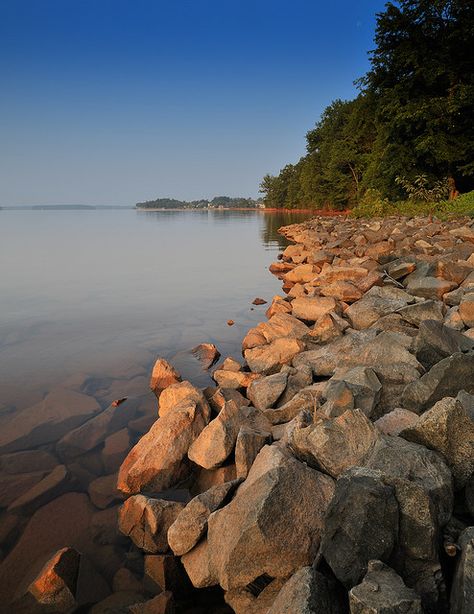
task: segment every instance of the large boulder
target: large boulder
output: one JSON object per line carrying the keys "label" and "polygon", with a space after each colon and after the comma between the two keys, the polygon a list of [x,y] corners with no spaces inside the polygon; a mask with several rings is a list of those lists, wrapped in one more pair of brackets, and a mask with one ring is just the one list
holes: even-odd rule
{"label": "large boulder", "polygon": [[474,419],[458,399],[447,397],[438,402],[429,410],[419,417],[416,423],[403,431],[400,435],[408,440],[425,446],[440,453],[445,459],[453,474],[456,488],[460,489],[464,487],[474,471]]}
{"label": "large boulder", "polygon": [[285,578],[301,567],[312,562],[320,542],[326,510],[334,491],[334,484],[332,479],[306,466],[275,446],[265,446],[258,455],[245,482],[240,486],[233,500],[222,509],[211,514],[208,521],[209,556],[219,583],[225,589],[244,587],[265,573],[274,578]]}
{"label": "large boulder", "polygon": [[357,465],[362,465],[372,450],[379,436],[378,432],[372,423],[360,409],[346,411],[334,419],[329,419],[316,414],[314,422],[307,426],[295,427],[289,437],[289,445],[296,457],[314,467],[336,478],[348,468]]}
{"label": "large boulder", "polygon": [[386,484],[380,471],[354,466],[337,479],[335,493],[327,511],[325,528],[321,546],[321,553],[339,581],[349,588],[359,583],[366,572],[368,564],[371,559],[389,560],[396,546],[398,535],[398,524],[399,518],[398,505],[393,486]]}
{"label": "large boulder", "polygon": [[419,414],[441,399],[451,396],[456,396],[459,391],[463,389],[470,393],[474,393],[474,352],[456,353],[442,360],[436,364],[425,374],[419,379],[407,384],[403,391],[400,405]]}
{"label": "large boulder", "polygon": [[408,305],[397,310],[397,313],[407,322],[418,327],[419,327],[424,320],[432,320],[442,322],[444,318],[444,313],[443,302],[436,300],[427,300]]}
{"label": "large boulder", "polygon": [[412,302],[414,298],[401,289],[389,286],[385,287],[374,286],[359,300],[353,303],[345,312],[351,323],[353,328],[359,330],[368,328],[381,317],[394,312]]}
{"label": "large boulder", "polygon": [[297,297],[292,302],[292,313],[295,317],[306,321],[315,322],[322,316],[336,310],[337,303],[335,299],[331,297]]}
{"label": "large boulder", "polygon": [[265,377],[260,378],[252,382],[248,388],[247,395],[254,407],[262,410],[273,407],[285,389],[288,381],[288,373],[283,371],[279,373]]}
{"label": "large boulder", "polygon": [[33,448],[45,444],[52,443],[96,414],[100,412],[100,406],[93,397],[72,390],[62,389],[56,389],[47,394],[44,400],[31,407],[23,409],[3,418],[0,424],[0,453],[11,452]]}
{"label": "large boulder", "polygon": [[474,527],[467,527],[460,536],[458,543],[460,551],[460,556],[457,563],[451,591],[450,606],[450,612],[453,614],[471,614],[474,610]]}
{"label": "large boulder", "polygon": [[171,412],[184,400],[190,398],[198,404],[203,415],[209,419],[210,413],[210,409],[207,401],[202,392],[199,390],[188,381],[184,381],[178,383],[172,384],[162,391],[159,398],[159,416],[162,417]]}
{"label": "large boulder", "polygon": [[245,350],[244,355],[251,370],[255,373],[260,373],[268,375],[275,373],[280,370],[281,366],[292,362],[293,358],[305,349],[305,344],[301,340],[293,338],[283,337],[275,340],[268,344]]}
{"label": "large boulder", "polygon": [[240,482],[240,480],[234,480],[229,482],[215,486],[193,498],[180,512],[173,523],[168,530],[168,541],[171,548],[176,555],[180,556],[187,553],[196,545],[207,530],[207,521],[210,514],[222,506],[231,495]]}
{"label": "large boulder", "polygon": [[118,487],[121,492],[128,495],[143,492],[159,492],[176,484],[189,474],[189,466],[186,460],[189,447],[207,424],[207,416],[203,414],[200,404],[190,399],[184,399],[173,411],[156,421],[147,434],[142,437],[129,453],[121,466],[118,477]]}
{"label": "large boulder", "polygon": [[416,339],[415,346],[416,357],[425,368],[429,369],[435,364],[441,360],[453,354],[474,349],[474,340],[471,340],[461,333],[435,320],[424,320],[419,327],[419,333]]}
{"label": "large boulder", "polygon": [[167,539],[168,530],[185,507],[181,502],[150,498],[140,494],[132,496],[126,500],[120,510],[118,526],[121,532],[132,540],[137,547],[148,553],[164,553],[169,550],[168,537]]}
{"label": "large boulder", "polygon": [[370,368],[361,366],[352,368],[347,371],[338,369],[331,379],[326,390],[327,395],[332,384],[338,382],[343,382],[352,393],[354,401],[354,407],[363,411],[366,416],[370,417],[379,401],[381,396],[382,385],[374,370]]}
{"label": "large boulder", "polygon": [[302,568],[292,575],[290,579],[283,585],[267,614],[337,614],[342,611],[334,590],[327,578],[319,572],[315,571],[312,567],[307,566]]}
{"label": "large boulder", "polygon": [[368,565],[368,570],[362,582],[358,585],[352,588],[349,594],[350,610],[351,614],[401,614],[422,614],[423,611],[420,598],[414,590],[407,587],[397,573],[379,560],[371,560]]}

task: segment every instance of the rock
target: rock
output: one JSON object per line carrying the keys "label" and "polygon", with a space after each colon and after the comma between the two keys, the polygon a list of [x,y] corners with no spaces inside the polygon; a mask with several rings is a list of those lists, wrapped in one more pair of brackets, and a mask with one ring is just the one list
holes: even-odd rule
{"label": "rock", "polygon": [[201,391],[199,390],[188,381],[183,381],[183,382],[172,384],[161,392],[158,405],[159,409],[158,412],[160,417],[163,417],[174,410],[182,401],[189,399],[196,402],[203,416],[205,416],[208,421],[210,417],[210,410],[208,402]]}
{"label": "rock", "polygon": [[274,406],[285,389],[288,381],[288,373],[284,372],[280,372],[266,377],[263,377],[253,381],[248,388],[247,393],[248,398],[257,409],[263,410]]}
{"label": "rock", "polygon": [[474,327],[474,294],[471,293],[464,296],[461,301],[459,305],[459,313],[465,325],[469,328]]}
{"label": "rock", "polygon": [[363,346],[376,337],[377,333],[375,330],[365,330],[348,335],[346,335],[320,348],[299,353],[293,360],[293,366],[298,368],[302,365],[309,365],[316,376],[333,376],[337,367],[351,367],[358,366],[356,361]]}
{"label": "rock", "polygon": [[307,365],[303,365],[298,368],[286,367],[288,366],[283,367],[286,371],[288,375],[286,388],[285,389],[278,399],[277,404],[280,407],[295,397],[294,396],[303,389],[311,385],[313,381],[312,372],[311,368]]}
{"label": "rock", "polygon": [[213,419],[201,432],[189,448],[188,453],[189,459],[198,465],[207,469],[212,469],[216,468],[226,460],[234,448],[237,437],[240,427],[244,420],[244,413],[245,408],[241,408],[233,401],[228,401],[216,418]]}
{"label": "rock", "polygon": [[444,322],[446,326],[455,330],[463,331],[465,327],[461,317],[459,313],[459,307],[456,306],[449,309],[446,314]]}
{"label": "rock", "polygon": [[220,358],[220,353],[215,345],[211,343],[202,343],[192,348],[191,352],[201,363],[204,370],[208,369]]}
{"label": "rock", "polygon": [[339,581],[349,588],[359,583],[366,572],[368,563],[372,559],[389,560],[398,539],[398,505],[393,487],[384,483],[382,472],[360,467],[353,467],[347,471],[337,480],[334,496],[327,511],[325,528],[321,545],[321,553]]}
{"label": "rock", "polygon": [[95,544],[102,545],[112,544],[114,545],[127,543],[126,538],[119,533],[118,526],[118,514],[121,506],[118,504],[99,511],[95,511],[92,516],[90,526],[90,532],[92,539]]}
{"label": "rock", "polygon": [[106,473],[110,474],[116,472],[127,455],[131,447],[129,430],[124,428],[107,437],[104,442],[104,447],[102,450],[102,460]]}
{"label": "rock", "polygon": [[349,467],[362,464],[372,450],[379,436],[377,430],[360,409],[346,411],[340,416],[332,420],[316,415],[313,423],[305,427],[298,427],[293,430],[289,438],[289,445],[296,457],[314,467],[336,478]]}
{"label": "rock", "polygon": [[[282,579],[275,579],[264,585],[268,580],[264,577],[263,581],[252,584],[251,588],[235,589],[225,592],[224,597],[225,601],[232,609],[235,614],[267,614],[270,607],[275,600],[284,583]],[[260,591],[262,585],[265,587]]]}
{"label": "rock", "polygon": [[383,434],[393,436],[397,436],[405,429],[415,424],[418,418],[418,414],[402,408],[396,408],[375,421],[375,427]]}
{"label": "rock", "polygon": [[413,295],[430,299],[441,299],[443,295],[457,288],[457,283],[434,277],[426,277],[421,277],[409,281],[406,288],[408,293]]}
{"label": "rock", "polygon": [[422,322],[426,320],[433,320],[442,322],[444,318],[443,307],[443,303],[438,300],[428,300],[420,302],[414,304],[408,305],[397,310],[397,312],[404,320],[413,325],[419,327]]}
{"label": "rock", "polygon": [[412,302],[413,298],[403,290],[391,287],[382,287],[374,286],[358,301],[354,303],[345,311],[351,323],[353,328],[359,330],[368,328],[381,317],[394,312]]}
{"label": "rock", "polygon": [[468,353],[456,353],[442,360],[433,366],[430,371],[417,380],[407,384],[403,391],[401,398],[402,406],[419,414],[438,401],[449,396],[455,396],[462,389],[474,394],[474,352]]}
{"label": "rock", "polygon": [[265,446],[258,455],[245,482],[241,485],[233,499],[227,506],[211,514],[208,521],[209,558],[221,586],[225,589],[244,587],[264,573],[273,578],[285,578],[301,567],[312,562],[319,544],[326,510],[334,491],[332,479],[306,466],[274,446]]}
{"label": "rock", "polygon": [[407,587],[397,573],[380,561],[373,560],[368,563],[368,570],[362,582],[350,590],[349,597],[351,614],[373,614],[377,613],[390,614],[398,614],[402,612],[408,614],[423,614],[420,598],[414,590]]}
{"label": "rock", "polygon": [[146,601],[146,599],[142,594],[128,591],[121,591],[110,595],[110,596],[97,603],[90,609],[88,614],[128,614],[131,606],[135,607],[136,605]]}
{"label": "rock", "polygon": [[340,318],[335,318],[333,313],[326,313],[317,320],[309,334],[312,341],[319,343],[326,343],[338,338],[343,334],[343,329],[340,323]]}
{"label": "rock", "polygon": [[68,432],[86,421],[100,411],[100,407],[94,398],[71,390],[56,389],[47,394],[44,400],[33,406],[16,412],[2,420],[0,431],[0,453],[11,452],[32,448],[58,440]]}
{"label": "rock", "polygon": [[311,282],[315,277],[319,269],[315,268],[312,264],[302,264],[298,266],[289,271],[284,275],[283,279],[292,283],[304,283]]}
{"label": "rock", "polygon": [[252,302],[253,305],[260,305],[267,304],[267,301],[261,298],[257,297]]}
{"label": "rock", "polygon": [[454,614],[470,614],[474,609],[474,527],[469,527],[464,530],[459,539],[458,543],[461,553],[457,563],[452,585],[450,601],[450,611]]}
{"label": "rock", "polygon": [[164,591],[150,600],[143,602],[134,604],[129,606],[128,611],[133,614],[174,614],[175,612],[174,598],[172,592],[168,591]]}
{"label": "rock", "polygon": [[409,427],[402,432],[401,436],[408,440],[425,446],[440,453],[446,460],[453,474],[456,488],[461,490],[474,472],[474,421],[472,417],[459,401],[450,396],[439,401],[429,410],[422,415],[413,426]]}
{"label": "rock", "polygon": [[61,438],[56,445],[56,450],[60,457],[66,461],[68,461],[95,448],[100,444],[111,434],[123,429],[129,421],[135,418],[138,409],[140,405],[140,401],[136,399],[130,399],[116,406],[112,404],[106,409],[74,430],[70,431]]}
{"label": "rock", "polygon": [[237,390],[229,388],[216,388],[214,393],[210,397],[208,400],[210,406],[216,415],[222,410],[225,405],[226,401],[234,401],[237,405],[242,406],[246,406],[250,405],[250,401],[245,397]]}
{"label": "rock", "polygon": [[65,547],[58,551],[46,561],[40,570],[33,571],[31,582],[24,588],[19,589],[20,596],[16,598],[12,606],[15,612],[41,613],[46,612],[69,612],[79,607],[89,605],[106,597],[110,592],[107,584],[92,566],[88,560],[73,548]]}
{"label": "rock", "polygon": [[308,327],[305,324],[295,317],[289,314],[284,313],[280,313],[273,316],[266,322],[260,323],[256,328],[263,336],[268,343],[284,337],[287,338],[301,339],[310,332]]}
{"label": "rock", "polygon": [[159,357],[154,364],[150,381],[150,388],[159,399],[159,397],[161,392],[170,385],[181,381],[181,377],[177,370],[167,361]]}
{"label": "rock", "polygon": [[28,450],[9,454],[0,456],[0,474],[16,475],[34,472],[48,472],[55,468],[58,464],[57,459],[49,452],[42,450]]}
{"label": "rock", "polygon": [[260,374],[239,371],[239,372],[227,370],[216,370],[213,375],[213,377],[219,386],[224,389],[234,389],[247,388],[254,380],[259,378]]}
{"label": "rock", "polygon": [[320,290],[322,296],[331,297],[337,300],[346,302],[347,303],[351,303],[362,298],[363,294],[361,290],[351,282],[343,281],[337,281],[327,285],[323,285]]}
{"label": "rock", "polygon": [[292,302],[292,315],[303,320],[315,322],[322,316],[335,310],[337,305],[336,300],[331,297],[297,297]]}
{"label": "rock", "polygon": [[433,320],[426,320],[420,323],[419,333],[416,339],[415,346],[416,357],[425,368],[429,369],[435,364],[441,360],[453,354],[463,351],[474,349],[474,342],[466,338],[463,334],[444,325],[440,322]]}
{"label": "rock", "polygon": [[[399,546],[405,557],[415,560],[437,563],[437,551],[440,529],[447,523],[451,516],[453,503],[452,480],[451,474],[443,459],[436,453],[421,446],[404,440],[399,437],[384,437],[379,440],[366,463],[367,467],[383,472],[385,482],[394,486],[399,508],[400,519],[399,526]],[[405,580],[410,576],[408,571]]]}
{"label": "rock", "polygon": [[125,567],[121,567],[115,574],[113,579],[112,586],[113,592],[119,592],[123,591],[136,592],[138,593],[143,592],[143,581],[136,575],[132,571]]}
{"label": "rock", "polygon": [[126,500],[120,510],[118,526],[121,532],[132,540],[137,547],[148,553],[166,553],[169,548],[167,534],[170,527],[184,508],[184,504],[176,501],[170,501],[163,499],[156,499],[140,495],[134,495]]}
{"label": "rock", "polygon": [[320,406],[324,391],[326,386],[326,382],[320,382],[303,389],[290,400],[286,403],[276,409],[269,409],[264,412],[269,421],[274,425],[286,423],[292,420],[302,411],[307,411],[311,413]]}
{"label": "rock", "polygon": [[404,277],[416,270],[416,262],[412,261],[396,260],[391,262],[386,265],[385,270],[389,276],[396,280],[402,279]]}
{"label": "rock", "polygon": [[205,492],[214,486],[221,485],[225,483],[236,479],[236,468],[235,463],[230,463],[216,469],[210,470],[202,468],[198,470],[194,484],[191,492],[195,495]]}
{"label": "rock", "polygon": [[282,587],[267,614],[336,614],[340,611],[335,597],[327,579],[320,573],[307,566],[300,569],[295,573],[291,577]]}
{"label": "rock", "polygon": [[181,561],[192,584],[196,588],[203,588],[213,586],[218,583],[210,555],[208,541],[204,539],[190,551],[181,557]]}
{"label": "rock", "polygon": [[37,484],[42,481],[47,474],[45,471],[37,471],[37,472],[14,474],[0,474],[0,507],[6,508],[13,502],[21,497]]}
{"label": "rock", "polygon": [[144,568],[145,575],[144,580],[145,587],[150,593],[155,594],[165,591],[169,591],[174,592],[182,598],[189,591],[190,585],[189,581],[180,563],[179,558],[171,554],[155,554],[153,555],[145,555]]}
{"label": "rock", "polygon": [[246,478],[251,467],[257,455],[264,445],[271,443],[272,439],[271,431],[244,426],[242,426],[239,431],[236,442],[235,451],[236,474],[238,478]]}
{"label": "rock", "polygon": [[382,386],[378,378],[373,369],[365,367],[355,367],[347,371],[337,371],[331,379],[326,390],[326,395],[328,394],[331,386],[335,382],[344,382],[353,395],[354,401],[354,407],[363,411],[366,416],[370,417],[380,399]]}
{"label": "rock", "polygon": [[278,313],[291,313],[291,303],[284,298],[277,295],[273,299],[271,304],[265,313],[267,318],[270,319],[274,315]]}
{"label": "rock", "polygon": [[174,411],[156,421],[152,426],[149,432],[141,438],[127,456],[120,469],[118,479],[118,489],[125,494],[134,494],[140,492],[159,492],[176,484],[189,475],[189,467],[186,461],[187,452],[193,442],[207,424],[207,418],[202,412],[198,403],[189,399],[184,399]]}
{"label": "rock", "polygon": [[280,338],[273,341],[267,345],[245,350],[244,355],[250,368],[254,372],[269,375],[277,372],[285,364],[290,364],[294,357],[305,349],[305,344],[300,340],[292,338]]}
{"label": "rock", "polygon": [[232,372],[237,372],[242,370],[242,366],[238,361],[231,357],[227,357],[223,362],[220,368],[223,370],[234,371]]}
{"label": "rock", "polygon": [[215,486],[191,500],[178,515],[168,531],[168,542],[175,555],[180,556],[187,553],[196,545],[207,530],[207,522],[209,515],[223,505],[233,492],[240,482],[240,480],[234,480],[229,482]]}
{"label": "rock", "polygon": [[317,410],[322,414],[329,418],[334,418],[342,415],[345,411],[354,409],[355,403],[354,398],[354,394],[344,381],[332,381],[330,380],[325,390],[326,402]]}
{"label": "rock", "polygon": [[362,280],[367,276],[368,272],[364,267],[346,266],[330,266],[330,265],[323,268],[321,273],[318,279],[320,283],[332,283],[338,281],[347,281],[357,283]]}
{"label": "rock", "polygon": [[68,493],[57,498],[37,510],[29,520],[27,525],[17,543],[0,564],[0,602],[6,604],[12,599],[27,571],[32,569],[37,563],[40,568],[54,551],[63,548],[65,543],[87,556],[98,571],[109,582],[121,564],[119,555],[111,547],[97,544],[92,539],[91,523],[95,510],[89,501],[87,495],[79,493]]}
{"label": "rock", "polygon": [[69,473],[64,465],[59,465],[37,483],[10,504],[8,508],[10,512],[31,513],[48,502],[62,494],[72,489],[72,486]]}
{"label": "rock", "polygon": [[117,473],[96,478],[90,483],[88,489],[89,497],[95,506],[100,509],[104,509],[114,503],[121,500],[122,496],[117,487]]}

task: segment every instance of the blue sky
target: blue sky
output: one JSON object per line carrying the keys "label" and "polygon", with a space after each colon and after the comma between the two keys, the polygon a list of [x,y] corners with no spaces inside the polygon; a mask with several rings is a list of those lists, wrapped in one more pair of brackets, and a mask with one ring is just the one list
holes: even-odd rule
{"label": "blue sky", "polygon": [[45,203],[129,204],[159,196],[193,199],[221,194],[256,196],[262,175],[275,172],[304,153],[306,132],[314,125],[324,107],[336,98],[351,98],[357,92],[352,82],[368,69],[367,51],[373,47],[375,13],[383,9],[383,0],[338,0],[330,1],[306,0],[0,0],[0,205]]}

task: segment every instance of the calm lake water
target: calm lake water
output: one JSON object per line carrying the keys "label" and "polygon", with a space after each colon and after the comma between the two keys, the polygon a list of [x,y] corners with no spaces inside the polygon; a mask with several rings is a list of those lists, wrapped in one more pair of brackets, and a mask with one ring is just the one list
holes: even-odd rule
{"label": "calm lake water", "polygon": [[[263,319],[266,306],[252,308],[251,301],[258,296],[270,301],[273,295],[281,292],[281,283],[267,271],[285,241],[276,231],[282,225],[302,221],[307,215],[235,211],[143,212],[132,210],[0,211],[0,380],[1,384],[0,409],[27,406],[39,400],[52,387],[66,385],[84,373],[100,378],[146,376],[156,357],[163,356],[173,361],[186,377],[201,385],[208,384],[208,376],[199,369],[186,351],[201,342],[215,342],[223,356],[231,355],[240,359],[241,341],[247,329]],[[236,321],[233,327],[226,326],[229,319]]]}

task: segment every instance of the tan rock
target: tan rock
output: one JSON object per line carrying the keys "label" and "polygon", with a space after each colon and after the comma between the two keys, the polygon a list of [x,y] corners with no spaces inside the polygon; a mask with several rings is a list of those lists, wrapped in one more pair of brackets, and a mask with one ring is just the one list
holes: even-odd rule
{"label": "tan rock", "polygon": [[104,447],[102,450],[102,460],[106,473],[111,474],[117,471],[131,448],[130,438],[130,434],[127,428],[124,428],[107,437],[104,442]]}
{"label": "tan rock", "polygon": [[281,372],[265,377],[263,377],[253,381],[248,388],[247,395],[255,408],[263,410],[274,406],[285,389],[288,381],[288,373]]}
{"label": "tan rock", "polygon": [[207,401],[201,391],[199,390],[188,381],[183,381],[183,382],[172,384],[162,391],[158,402],[159,410],[159,416],[163,417],[174,410],[183,400],[187,399],[196,402],[203,416],[209,419],[210,415],[210,409]]}
{"label": "tan rock", "polygon": [[209,547],[207,539],[204,539],[189,552],[181,557],[181,561],[190,580],[195,588],[203,588],[216,585],[218,582],[210,556]]}
{"label": "tan rock", "polygon": [[360,409],[349,410],[332,420],[316,415],[314,423],[294,429],[290,435],[289,446],[297,457],[311,466],[315,467],[336,478],[348,468],[359,465],[363,465],[364,461],[370,454],[379,436],[377,431],[371,422]]}
{"label": "tan rock", "polygon": [[292,301],[292,313],[295,317],[303,320],[315,322],[322,316],[336,309],[337,304],[334,298],[330,297],[298,297]]}
{"label": "tan rock", "polygon": [[148,433],[142,437],[127,456],[120,469],[118,479],[118,489],[125,494],[134,494],[140,492],[159,492],[177,483],[189,474],[189,467],[186,461],[187,453],[190,446],[207,424],[207,418],[202,412],[198,403],[189,399],[185,399],[170,413],[155,422]]}
{"label": "tan rock", "polygon": [[159,398],[161,392],[170,385],[181,381],[181,377],[177,370],[167,361],[161,358],[158,358],[154,365],[150,381],[150,388],[155,394]]}
{"label": "tan rock", "polygon": [[463,321],[465,325],[469,328],[474,327],[474,294],[468,294],[464,296],[459,305],[459,314]]}
{"label": "tan rock", "polygon": [[261,376],[259,374],[240,371],[216,370],[213,375],[214,379],[221,388],[234,389],[246,388],[256,379]]}
{"label": "tan rock", "polygon": [[305,349],[305,345],[302,341],[292,338],[279,338],[267,345],[245,350],[244,355],[251,370],[256,373],[260,373],[269,375],[280,370],[281,366],[285,364],[290,364],[294,357]]}
{"label": "tan rock", "polygon": [[180,502],[166,500],[147,497],[143,495],[134,495],[126,500],[120,510],[119,517],[119,528],[122,533],[130,538],[137,547],[148,553],[166,553],[169,549],[167,534],[169,529],[185,506]]}
{"label": "tan rock", "polygon": [[220,353],[215,345],[211,343],[201,343],[193,348],[191,352],[201,363],[203,369],[207,370],[219,359]]}
{"label": "tan rock", "polygon": [[414,425],[418,419],[418,415],[411,411],[401,408],[396,408],[375,421],[375,426],[382,434],[386,435],[397,436],[405,429]]}
{"label": "tan rock", "polygon": [[322,296],[331,297],[335,298],[337,300],[351,303],[362,298],[363,292],[352,283],[347,281],[337,281],[330,284],[321,286],[320,292]]}
{"label": "tan rock", "polygon": [[284,275],[284,280],[294,283],[306,283],[312,281],[315,277],[319,269],[311,264],[300,264]]}
{"label": "tan rock", "polygon": [[122,496],[117,487],[117,473],[98,477],[89,484],[88,491],[90,499],[97,508],[104,509],[114,503],[121,500]]}

